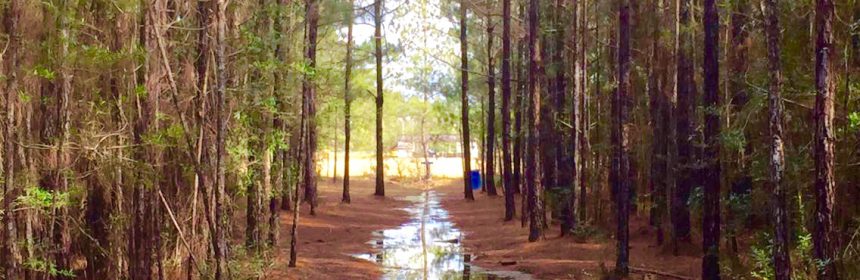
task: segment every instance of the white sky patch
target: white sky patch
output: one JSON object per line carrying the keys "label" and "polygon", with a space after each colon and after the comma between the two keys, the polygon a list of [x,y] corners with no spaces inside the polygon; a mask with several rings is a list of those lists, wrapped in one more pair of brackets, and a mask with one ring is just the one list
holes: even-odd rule
{"label": "white sky patch", "polygon": [[[421,79],[429,81],[429,77],[422,77],[428,73],[416,70],[427,67],[438,73],[446,73],[443,75],[456,75],[452,65],[459,65],[459,39],[450,35],[456,26],[450,19],[444,17],[441,8],[441,0],[426,0],[422,1],[404,0],[389,0],[384,3],[383,38],[390,46],[398,46],[402,48],[403,54],[396,56],[388,56],[383,59],[383,75],[385,79],[387,89],[407,95],[421,95],[414,85],[406,84],[410,80]],[[373,0],[360,0],[356,2],[356,7],[367,7],[367,14],[362,10],[356,10],[357,16],[353,29],[353,35],[356,46],[373,41],[374,29],[372,16],[373,8]],[[347,28],[342,28],[338,32],[342,40],[346,40]],[[439,92],[433,92],[431,96],[438,96]]]}

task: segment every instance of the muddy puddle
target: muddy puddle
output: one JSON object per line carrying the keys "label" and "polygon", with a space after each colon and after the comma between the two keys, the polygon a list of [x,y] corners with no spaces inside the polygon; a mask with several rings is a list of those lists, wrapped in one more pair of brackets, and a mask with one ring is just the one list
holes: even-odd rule
{"label": "muddy puddle", "polygon": [[489,271],[470,264],[473,252],[467,252],[461,245],[463,235],[449,219],[447,211],[441,207],[439,195],[432,191],[426,191],[421,195],[405,198],[413,204],[404,209],[410,214],[410,221],[397,228],[384,230],[374,233],[374,238],[370,242],[380,253],[369,253],[352,256],[374,262],[382,267],[384,274],[381,279],[533,279],[528,275],[520,272],[502,271]]}

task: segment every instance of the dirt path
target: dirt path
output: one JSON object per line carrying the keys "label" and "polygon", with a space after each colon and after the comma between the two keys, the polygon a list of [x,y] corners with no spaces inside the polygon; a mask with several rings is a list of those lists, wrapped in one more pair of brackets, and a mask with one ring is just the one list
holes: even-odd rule
{"label": "dirt path", "polygon": [[[476,194],[476,201],[470,202],[464,200],[462,186],[459,182],[451,181],[436,190],[445,194],[442,203],[456,225],[465,235],[463,242],[467,249],[475,255],[474,263],[479,266],[495,270],[516,270],[531,274],[538,279],[601,279],[603,267],[610,271],[614,266],[614,241],[611,236],[589,240],[585,243],[579,243],[568,237],[559,237],[559,227],[553,224],[546,233],[544,240],[531,243],[527,241],[528,229],[521,227],[519,217],[509,222],[503,222],[504,208],[504,196],[488,197],[483,194]],[[637,219],[631,223],[631,266],[666,272],[697,279],[701,260],[696,256],[675,256],[662,252],[660,248],[654,247],[654,236],[645,230],[643,221]],[[650,275],[647,279],[668,279],[665,277]],[[639,274],[630,279],[643,279],[645,275]]]}
{"label": "dirt path", "polygon": [[[395,228],[409,220],[409,214],[402,209],[410,204],[402,198],[422,193],[423,185],[386,182],[386,199],[373,196],[373,182],[369,180],[354,180],[352,184],[352,204],[341,204],[341,183],[332,184],[329,178],[320,183],[318,214],[314,217],[309,216],[307,206],[302,207],[299,231],[299,260],[297,268],[287,268],[289,253],[291,214],[284,212],[281,217],[281,233],[276,260],[267,270],[266,277],[272,279],[380,279],[382,269],[375,263],[355,258],[349,255],[376,252],[368,242],[374,231]],[[552,225],[542,241],[531,243],[527,241],[527,229],[521,227],[518,218],[510,222],[503,222],[504,200],[503,196],[493,197],[477,194],[474,203],[463,200],[460,182],[455,180],[437,181],[433,189],[441,195],[443,207],[448,211],[451,220],[464,234],[463,244],[468,252],[472,254],[475,265],[492,270],[520,271],[531,274],[537,279],[600,279],[604,268],[611,270],[614,265],[614,243],[611,236],[590,239],[580,244],[570,237],[560,238],[557,225]],[[697,278],[700,264],[698,256],[672,256],[653,246],[653,235],[644,229],[642,220],[636,219],[631,226],[631,266]],[[644,279],[669,279],[664,277],[650,276]],[[631,279],[642,279],[645,275],[639,274]]]}
{"label": "dirt path", "polygon": [[373,231],[396,227],[408,219],[409,215],[401,209],[409,203],[398,198],[422,193],[421,186],[415,185],[406,186],[395,182],[386,182],[386,198],[373,197],[374,187],[372,180],[357,179],[351,181],[351,204],[341,204],[341,182],[331,183],[330,177],[320,181],[317,216],[308,216],[308,208],[304,204],[300,213],[298,238],[299,242],[298,251],[299,260],[296,268],[287,268],[289,257],[290,228],[292,224],[292,213],[281,212],[281,232],[276,260],[270,267],[265,275],[270,279],[379,279],[382,272],[376,264],[351,257],[349,254],[373,252],[371,245],[367,244]]}

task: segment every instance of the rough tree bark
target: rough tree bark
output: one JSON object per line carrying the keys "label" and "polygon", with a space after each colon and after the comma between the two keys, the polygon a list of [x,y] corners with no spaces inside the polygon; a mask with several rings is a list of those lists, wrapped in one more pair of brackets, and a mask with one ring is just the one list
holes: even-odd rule
{"label": "rough tree bark", "polygon": [[767,44],[767,52],[769,75],[769,90],[768,94],[769,114],[770,157],[769,174],[769,184],[773,191],[772,201],[774,224],[774,239],[772,251],[773,256],[775,277],[778,280],[791,280],[790,239],[790,222],[788,218],[787,193],[787,186],[783,184],[783,178],[785,166],[783,135],[783,103],[781,95],[782,85],[780,46],[781,37],[780,33],[778,0],[764,0],[765,29]]}
{"label": "rough tree bark", "polygon": [[720,202],[721,198],[720,187],[721,183],[720,144],[721,123],[720,116],[719,46],[720,19],[715,0],[704,0],[704,60],[703,64],[704,72],[704,120],[705,124],[704,133],[705,150],[703,160],[703,185],[704,189],[703,206],[703,246],[704,254],[702,264],[702,279],[720,279],[719,255],[720,237]]}
{"label": "rough tree bark", "polygon": [[[58,103],[56,130],[56,154],[52,156],[55,160],[50,180],[53,181],[54,190],[64,193],[68,193],[68,179],[65,174],[65,170],[68,166],[68,156],[65,152],[65,145],[68,141],[69,122],[70,114],[69,106],[72,88],[72,76],[70,66],[67,62],[69,51],[70,30],[67,12],[75,8],[75,3],[63,3],[63,6],[59,12],[58,17],[61,36],[68,39],[62,41],[59,46],[58,53],[60,61],[59,66],[59,74],[60,86],[56,96]],[[68,207],[58,207],[53,214],[55,221],[53,236],[54,248],[54,261],[56,266],[62,268],[70,268],[70,259],[71,241],[68,224],[69,222]],[[61,276],[61,280],[68,277]]]}
{"label": "rough tree bark", "polygon": [[18,75],[20,57],[19,50],[21,46],[21,34],[19,26],[22,10],[22,0],[9,0],[4,16],[4,28],[9,40],[4,59],[6,75],[4,92],[5,102],[5,117],[3,129],[4,136],[3,167],[4,175],[3,196],[3,209],[6,214],[3,217],[2,244],[2,252],[0,252],[0,262],[4,271],[5,279],[16,279],[20,277],[21,254],[16,243],[17,238],[16,215],[14,214],[12,201],[17,197],[17,191],[14,184],[15,172],[14,152],[15,148],[14,140],[16,136],[15,110],[17,105]]}
{"label": "rough tree bark", "polygon": [[812,190],[816,201],[813,236],[814,257],[821,263],[817,272],[819,280],[830,279],[838,279],[836,264],[837,259],[836,238],[833,213],[834,207],[835,180],[834,175],[834,146],[835,138],[833,129],[834,111],[834,99],[833,95],[834,84],[832,75],[833,31],[834,4],[832,0],[816,0],[815,24],[817,35],[815,49],[815,86],[817,91],[813,113],[815,129],[813,145],[815,180]]}
{"label": "rough tree bark", "polygon": [[226,165],[223,160],[226,152],[227,120],[229,115],[227,105],[227,84],[228,80],[227,65],[227,16],[226,12],[227,6],[227,0],[216,0],[215,5],[215,48],[214,52],[215,60],[215,75],[214,114],[216,119],[215,124],[215,167],[213,175],[215,182],[214,200],[215,204],[214,210],[215,230],[213,238],[213,249],[216,262],[215,267],[214,280],[229,278],[227,265],[228,253],[227,242],[228,216],[225,212],[227,195],[225,177]]}
{"label": "rough tree bark", "polygon": [[[158,150],[145,140],[146,135],[155,132],[158,126],[156,119],[159,109],[159,102],[160,94],[163,88],[161,79],[164,75],[158,52],[158,38],[163,35],[161,26],[164,22],[167,6],[165,0],[154,0],[145,4],[143,16],[143,34],[141,34],[141,44],[147,51],[146,58],[141,68],[145,95],[136,95],[137,101],[136,116],[133,131],[133,141],[136,146],[133,153],[134,159],[140,164],[147,164],[154,165],[158,159]],[[132,203],[132,219],[130,227],[129,246],[128,252],[129,262],[128,272],[130,279],[149,279],[153,276],[154,254],[155,250],[154,213],[151,201],[155,200],[151,190],[146,184],[155,183],[153,178],[144,171],[138,170],[136,176],[137,181],[134,185]]]}
{"label": "rough tree bark", "polygon": [[528,44],[529,60],[527,94],[529,100],[527,106],[528,129],[529,129],[525,155],[525,183],[527,187],[529,226],[529,242],[536,242],[542,235],[544,213],[541,207],[541,183],[540,168],[537,157],[540,150],[537,146],[540,139],[538,133],[541,120],[538,111],[541,105],[540,72],[541,54],[538,42],[539,22],[539,0],[529,0],[528,15]]}

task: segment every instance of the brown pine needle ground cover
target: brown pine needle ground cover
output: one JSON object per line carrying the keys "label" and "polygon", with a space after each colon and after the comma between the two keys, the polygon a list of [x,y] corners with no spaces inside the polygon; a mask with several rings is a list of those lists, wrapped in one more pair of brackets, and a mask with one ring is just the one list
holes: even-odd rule
{"label": "brown pine needle ground cover", "polygon": [[[601,266],[609,270],[614,267],[615,251],[615,240],[609,236],[588,238],[585,243],[578,242],[572,237],[560,237],[558,224],[552,223],[545,233],[545,239],[534,243],[528,243],[528,229],[520,226],[519,216],[508,222],[503,222],[504,212],[504,196],[488,197],[483,194],[477,195],[474,202],[462,200],[462,187],[459,181],[452,181],[436,189],[445,194],[442,201],[443,207],[448,210],[452,220],[465,235],[463,243],[466,248],[475,255],[473,264],[492,270],[519,270],[533,275],[538,279],[600,279],[603,275]],[[640,216],[631,220],[631,265],[634,275],[632,279],[642,279],[643,273],[637,273],[637,269],[663,272],[695,279],[699,277],[700,259],[698,254],[672,256],[671,252],[655,246],[653,232],[646,227],[648,220]],[[667,276],[649,275],[647,279],[674,279]]]}

